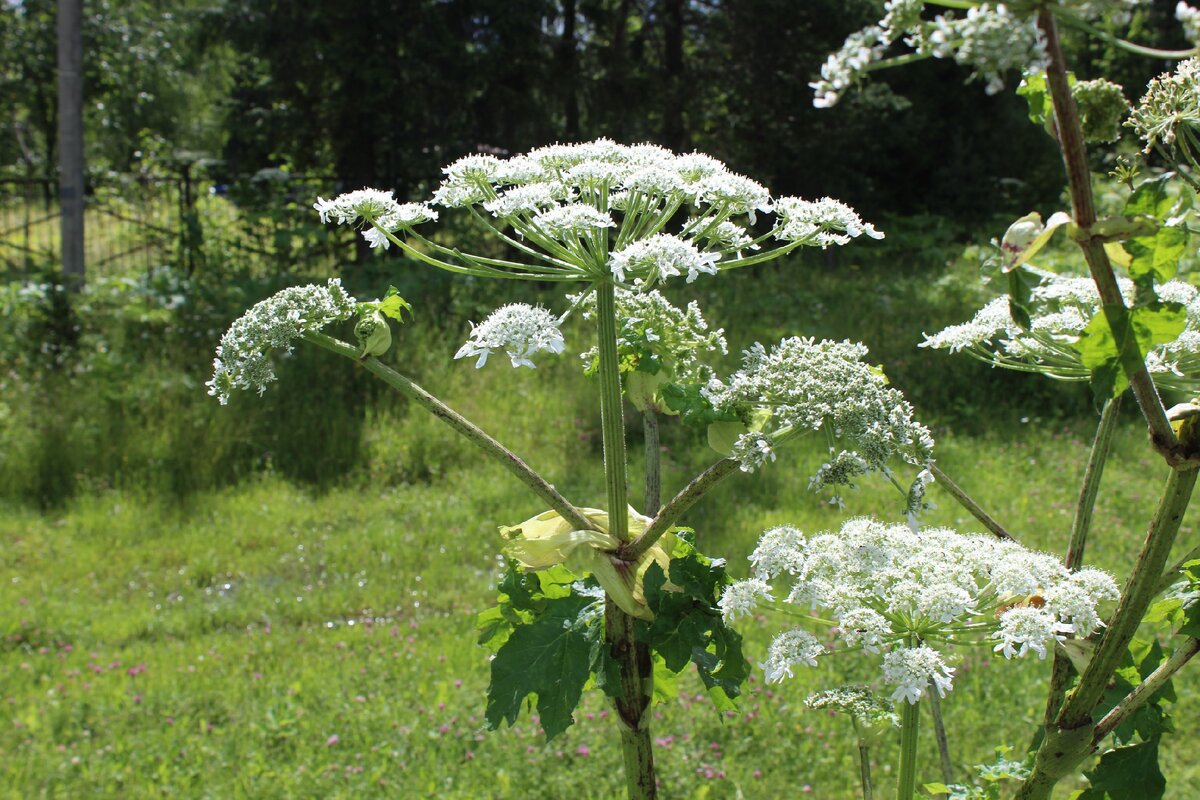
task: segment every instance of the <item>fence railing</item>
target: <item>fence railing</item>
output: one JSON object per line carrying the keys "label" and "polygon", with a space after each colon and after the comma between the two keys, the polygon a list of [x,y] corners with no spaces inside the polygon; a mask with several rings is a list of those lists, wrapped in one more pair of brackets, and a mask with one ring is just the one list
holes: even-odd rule
{"label": "fence railing", "polygon": [[[225,180],[198,175],[186,168],[161,175],[112,175],[90,180],[85,205],[85,262],[87,274],[111,274],[172,264],[191,272],[201,269],[223,269],[234,262],[279,270],[305,269],[315,262],[353,256],[353,236],[321,226],[310,206],[317,195],[334,193],[340,185],[336,178],[290,174],[273,169]],[[57,181],[51,177],[0,178],[0,272],[27,273],[56,266],[60,255],[60,214],[57,204]]]}

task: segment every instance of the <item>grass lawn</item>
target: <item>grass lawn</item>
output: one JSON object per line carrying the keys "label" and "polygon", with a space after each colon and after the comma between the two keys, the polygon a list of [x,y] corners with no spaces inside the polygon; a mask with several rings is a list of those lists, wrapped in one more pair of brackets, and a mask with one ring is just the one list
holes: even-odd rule
{"label": "grass lawn", "polygon": [[[0,794],[10,797],[270,797],[609,798],[623,794],[615,725],[598,692],[589,693],[568,734],[546,744],[534,717],[523,716],[513,728],[488,732],[482,719],[489,658],[474,642],[473,615],[489,604],[498,568],[496,526],[516,522],[541,510],[506,473],[490,465],[460,465],[420,482],[379,490],[356,486],[311,493],[270,475],[232,489],[173,502],[112,492],[87,496],[49,514],[10,507],[0,513],[0,676]],[[836,657],[784,684],[765,686],[759,672],[733,715],[717,717],[691,674],[680,681],[680,697],[657,706],[653,729],[664,796],[686,798],[857,797],[855,749],[847,722],[802,708],[807,693],[836,684],[873,679],[879,668],[871,657]],[[1026,544],[1062,552],[1091,432],[1082,424],[1061,430],[1033,421],[1012,431],[979,436],[939,433],[939,463]],[[841,513],[805,490],[819,451],[799,445],[755,479],[735,475],[689,516],[703,550],[729,559],[734,576],[746,575],[745,557],[764,528],[787,521],[809,531],[838,527],[845,514],[897,515],[901,497],[881,480],[868,481]],[[1037,723],[1048,661],[1003,662],[978,649],[963,653],[953,691],[943,703],[959,780],[1003,744],[1023,748]],[[1166,472],[1144,445],[1144,433],[1133,423],[1121,429],[1097,510],[1088,562],[1123,574],[1135,553]],[[1170,798],[1190,797],[1199,778],[1200,694],[1194,668],[1177,680],[1176,728],[1164,755]],[[574,474],[572,453],[543,448],[532,428],[510,432],[519,451],[543,453],[548,476],[580,504],[601,504],[599,476]],[[709,456],[696,447],[667,453],[668,486],[677,486]],[[943,491],[934,488],[931,522],[979,529]],[[746,621],[747,655],[757,662],[783,619]],[[896,742],[883,742],[874,756],[879,794],[889,796]],[[932,737],[924,726],[922,781],[940,780]],[[1179,552],[1198,544],[1194,514],[1181,530]]]}

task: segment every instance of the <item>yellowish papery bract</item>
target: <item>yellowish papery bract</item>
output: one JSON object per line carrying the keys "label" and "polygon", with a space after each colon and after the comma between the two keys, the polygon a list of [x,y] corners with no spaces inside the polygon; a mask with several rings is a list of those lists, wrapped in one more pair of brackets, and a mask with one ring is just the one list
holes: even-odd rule
{"label": "yellowish papery bract", "polygon": [[[580,511],[601,530],[579,530],[555,511],[549,510],[516,525],[501,527],[500,533],[507,540],[503,548],[505,555],[531,571],[562,565],[573,573],[593,575],[617,605],[629,615],[646,620],[653,619],[653,614],[647,605],[643,587],[643,578],[650,565],[655,562],[669,576],[669,563],[678,539],[671,533],[665,534],[631,567],[613,555],[621,541],[609,532],[609,513],[600,509],[584,508]],[[629,507],[628,512],[628,526],[630,534],[635,537],[645,531],[652,520]]]}

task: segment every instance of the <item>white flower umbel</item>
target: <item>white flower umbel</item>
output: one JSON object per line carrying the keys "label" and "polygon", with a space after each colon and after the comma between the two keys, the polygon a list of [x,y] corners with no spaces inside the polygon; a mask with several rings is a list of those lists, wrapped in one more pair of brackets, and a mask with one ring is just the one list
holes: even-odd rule
{"label": "white flower umbel", "polygon": [[808,201],[794,197],[785,197],[776,201],[774,209],[781,222],[775,234],[777,239],[789,241],[801,241],[815,244],[823,248],[833,245],[843,245],[864,234],[871,238],[880,239],[884,236],[869,223],[864,223],[856,212],[848,206],[828,197],[815,201]]}
{"label": "white flower umbel", "polygon": [[355,314],[357,302],[344,291],[338,279],[330,279],[325,286],[310,285],[285,289],[268,299],[256,304],[230,326],[217,348],[212,379],[207,384],[210,393],[225,405],[235,389],[256,390],[261,396],[269,383],[276,379],[271,359],[275,351],[291,352],[294,342],[308,332],[317,331],[334,322],[348,319]]}
{"label": "white flower umbel", "polygon": [[913,409],[898,390],[889,387],[881,372],[862,361],[868,350],[863,344],[793,337],[781,341],[769,351],[758,342],[744,353],[743,368],[724,382],[712,380],[703,392],[716,410],[731,412],[746,420],[758,419],[759,429],[742,434],[733,450],[745,471],[752,471],[773,455],[775,445],[782,439],[808,431],[824,430],[831,438],[830,459],[812,479],[812,489],[850,484],[855,476],[872,471],[882,471],[893,456],[922,467],[931,459],[933,443],[929,430],[912,418]]}
{"label": "white flower umbel", "polygon": [[[1032,270],[1042,281],[1032,290],[1028,308],[1031,325],[1025,330],[1012,318],[1008,296],[1001,296],[989,301],[969,322],[953,325],[926,338],[919,346],[966,353],[991,365],[1026,372],[1037,372],[1060,380],[1083,381],[1091,376],[1074,346],[1091,320],[1100,310],[1099,296],[1092,279]],[[1200,390],[1200,295],[1193,285],[1174,279],[1155,288],[1162,301],[1181,303],[1186,309],[1186,328],[1174,341],[1156,346],[1146,353],[1147,367],[1153,380],[1161,388],[1189,392]],[[1126,303],[1134,302],[1136,287],[1130,279],[1121,278],[1118,284]]]}
{"label": "white flower umbel", "polygon": [[883,677],[886,682],[896,687],[891,696],[895,703],[904,701],[914,705],[924,694],[931,681],[942,698],[952,687],[952,680],[955,670],[947,666],[939,652],[924,645],[916,647],[901,648],[885,654],[883,661]]}
{"label": "white flower umbel", "polygon": [[[617,348],[622,370],[626,372],[639,371],[661,377],[661,382],[704,385],[712,376],[712,370],[705,360],[717,354],[723,355],[728,352],[723,329],[710,330],[697,303],[692,300],[684,310],[674,306],[658,291],[639,292],[616,289],[615,298],[618,319]],[[584,298],[568,296],[574,302],[582,301],[583,319],[594,319],[596,305],[593,293]],[[599,361],[597,348],[593,347],[580,355],[589,373]]]}
{"label": "white flower umbel", "polygon": [[1145,151],[1149,152],[1156,147],[1181,150],[1184,154],[1196,158],[1197,152],[1190,146],[1200,130],[1200,59],[1192,58],[1179,63],[1173,72],[1161,75],[1150,82],[1144,95],[1131,113],[1126,125],[1132,127],[1145,144]]}
{"label": "white flower umbel", "polygon": [[[972,78],[981,77],[986,81],[986,91],[991,95],[1003,88],[1003,77],[1008,71],[1038,69],[1045,63],[1045,47],[1031,7],[1019,15],[1002,3],[983,3],[969,8],[964,16],[949,10],[925,20],[921,13],[923,3],[912,0],[889,0],[884,6],[885,16],[878,22],[850,35],[840,50],[830,56],[822,67],[820,79],[809,85],[815,90],[814,107],[825,108],[835,105],[848,89],[861,82],[869,71],[885,60],[894,45],[902,42],[914,51],[909,56],[951,59],[973,69]],[[1084,17],[1110,12],[1110,3],[1100,3],[1103,9],[1079,8]]]}
{"label": "white flower umbel", "polygon": [[791,630],[780,634],[769,647],[767,661],[760,665],[763,668],[766,680],[773,683],[780,682],[786,677],[793,677],[792,667],[800,665],[817,666],[817,657],[825,652],[825,648],[815,636],[805,630]]}
{"label": "white flower umbel", "polygon": [[[884,677],[896,690],[895,699],[916,702],[931,679],[942,694],[951,688],[952,670],[946,667],[947,648],[965,646],[989,647],[1009,658],[1044,652],[1067,636],[1086,636],[1101,625],[1098,606],[1119,596],[1115,582],[1106,572],[1090,569],[1072,573],[1051,555],[1030,551],[1013,542],[979,534],[964,535],[945,528],[925,528],[916,533],[906,525],[887,525],[865,517],[848,520],[839,531],[808,536],[790,525],[765,531],[750,559],[754,577],[730,586],[720,604],[728,618],[751,615],[760,607],[785,611],[798,606],[795,613],[826,625],[842,649],[884,653]],[[781,664],[801,661],[769,658],[774,678],[783,674]],[[787,642],[797,639],[797,631],[786,631]],[[795,646],[780,644],[780,652],[793,652]]]}
{"label": "white flower umbel", "polygon": [[429,200],[434,205],[470,211],[506,247],[519,253],[516,260],[468,253],[415,231],[415,226],[438,218],[429,204],[397,204],[389,192],[365,189],[330,200],[319,199],[315,206],[323,221],[342,224],[371,223],[363,233],[374,248],[396,243],[411,257],[455,273],[486,277],[594,283],[615,276],[626,285],[648,289],[660,281],[681,276],[692,282],[700,276],[777,258],[799,247],[841,244],[863,233],[876,238],[882,235],[843,205],[827,199],[810,204],[791,197],[784,205],[788,213],[771,216],[775,206],[768,188],[701,153],[677,154],[653,144],[625,145],[601,138],[587,143],[551,145],[508,158],[487,154],[466,155],[445,168],[445,178]]}
{"label": "white flower umbel", "polygon": [[670,277],[685,275],[688,283],[692,282],[701,274],[716,274],[719,255],[701,252],[696,246],[673,235],[659,233],[647,239],[638,241],[611,255],[610,268],[617,281],[624,283],[631,281],[648,288]]}
{"label": "white flower umbel", "polygon": [[466,343],[455,354],[456,359],[477,356],[476,368],[482,368],[493,351],[502,350],[507,353],[514,367],[526,366],[531,368],[536,367],[531,358],[538,352],[562,353],[565,345],[559,326],[561,321],[545,308],[520,303],[504,305],[492,313],[479,325],[472,324],[472,331]]}

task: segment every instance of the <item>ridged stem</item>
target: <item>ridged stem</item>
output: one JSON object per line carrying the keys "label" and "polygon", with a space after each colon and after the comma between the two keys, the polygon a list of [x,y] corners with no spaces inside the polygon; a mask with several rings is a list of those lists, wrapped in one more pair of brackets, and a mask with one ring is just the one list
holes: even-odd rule
{"label": "ridged stem", "polygon": [[901,704],[901,746],[897,793],[897,800],[913,800],[915,795],[917,750],[920,703],[910,703],[904,700]]}

